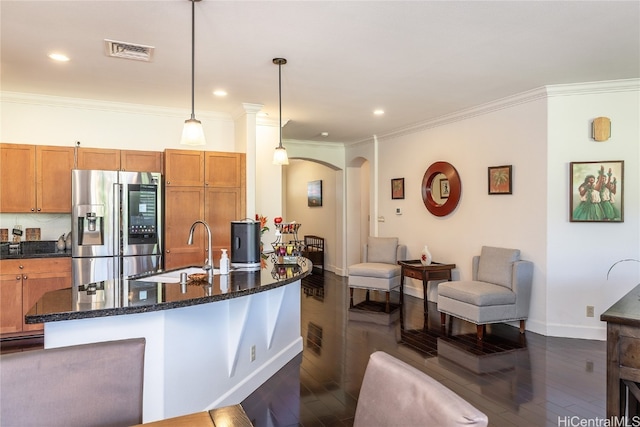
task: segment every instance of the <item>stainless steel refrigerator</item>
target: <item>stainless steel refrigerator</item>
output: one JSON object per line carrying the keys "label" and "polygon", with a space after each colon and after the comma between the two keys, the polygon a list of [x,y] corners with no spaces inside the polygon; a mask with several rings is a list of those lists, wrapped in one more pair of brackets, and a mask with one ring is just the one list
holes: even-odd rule
{"label": "stainless steel refrigerator", "polygon": [[162,197],[161,174],[153,172],[135,172],[88,170],[72,170],[72,279],[75,286],[157,270],[162,266]]}

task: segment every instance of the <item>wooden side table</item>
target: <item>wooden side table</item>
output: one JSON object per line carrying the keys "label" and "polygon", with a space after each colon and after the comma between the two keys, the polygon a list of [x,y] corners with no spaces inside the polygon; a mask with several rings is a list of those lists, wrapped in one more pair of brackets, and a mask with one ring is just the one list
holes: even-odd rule
{"label": "wooden side table", "polygon": [[421,260],[403,260],[397,262],[401,267],[400,301],[401,306],[403,305],[404,295],[404,286],[405,276],[419,280],[422,280],[424,293],[424,304],[425,324],[426,326],[427,306],[427,285],[430,280],[446,280],[451,281],[452,269],[457,266],[454,264],[445,264],[434,262],[426,266],[422,265]]}

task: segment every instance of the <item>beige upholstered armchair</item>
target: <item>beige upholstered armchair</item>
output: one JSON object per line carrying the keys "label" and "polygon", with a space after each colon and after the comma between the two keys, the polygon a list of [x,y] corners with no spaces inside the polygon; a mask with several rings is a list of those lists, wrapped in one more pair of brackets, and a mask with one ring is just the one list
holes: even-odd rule
{"label": "beige upholstered armchair", "polygon": [[372,354],[367,365],[356,408],[353,427],[389,426],[488,426],[488,417],[451,390],[421,371],[384,352],[379,351]]}
{"label": "beige upholstered armchair", "polygon": [[441,324],[446,325],[446,314],[477,324],[477,337],[480,341],[483,337],[486,324],[503,322],[520,321],[520,333],[524,333],[525,327],[525,321],[528,317],[531,295],[533,268],[532,262],[520,260],[520,251],[516,249],[497,248],[486,246],[482,248],[481,255],[473,257],[472,280],[464,281],[442,282],[438,288],[438,310],[441,314]]}
{"label": "beige upholstered armchair", "polygon": [[406,246],[398,243],[398,238],[392,237],[386,238],[369,236],[367,244],[363,247],[363,262],[349,266],[348,270],[349,280],[348,284],[350,289],[350,306],[353,307],[353,288],[360,288],[367,289],[367,302],[369,299],[369,290],[376,290],[386,292],[386,312],[390,312],[390,291],[400,286],[400,279],[401,269],[396,261],[406,259]]}

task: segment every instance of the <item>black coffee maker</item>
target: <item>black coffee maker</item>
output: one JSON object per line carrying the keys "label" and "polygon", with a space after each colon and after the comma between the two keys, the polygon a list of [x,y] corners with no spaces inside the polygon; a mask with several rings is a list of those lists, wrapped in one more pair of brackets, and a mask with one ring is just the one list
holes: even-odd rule
{"label": "black coffee maker", "polygon": [[260,269],[260,240],[261,236],[260,229],[260,223],[249,219],[239,221],[231,221],[231,266],[235,268],[248,269]]}

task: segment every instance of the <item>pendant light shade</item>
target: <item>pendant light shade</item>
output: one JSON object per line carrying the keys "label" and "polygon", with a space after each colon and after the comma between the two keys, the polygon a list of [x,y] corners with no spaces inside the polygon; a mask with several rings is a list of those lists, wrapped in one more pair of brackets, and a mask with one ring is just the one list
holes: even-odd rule
{"label": "pendant light shade", "polygon": [[192,28],[191,37],[192,41],[191,64],[191,117],[185,121],[185,123],[180,143],[183,145],[200,146],[206,145],[206,142],[201,122],[195,118],[194,107],[194,98],[195,74],[194,70],[195,60],[195,3],[201,0],[189,0],[192,4]]}
{"label": "pendant light shade", "polygon": [[274,152],[273,160],[273,164],[278,165],[288,165],[289,163],[286,149],[282,146],[282,108],[281,69],[282,65],[286,64],[287,60],[283,58],[274,58],[273,61],[274,64],[278,65],[279,73],[279,144],[276,148]]}

